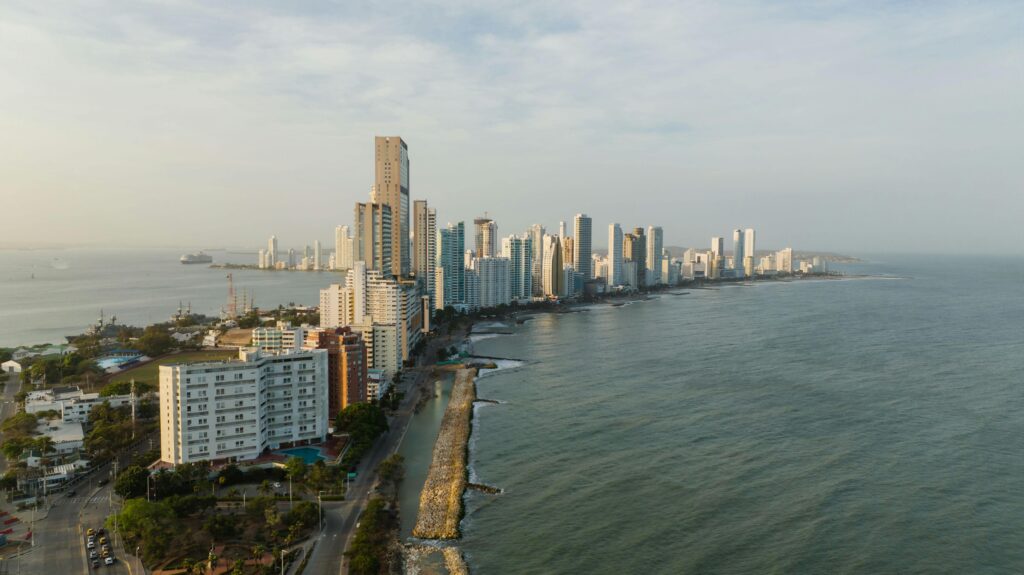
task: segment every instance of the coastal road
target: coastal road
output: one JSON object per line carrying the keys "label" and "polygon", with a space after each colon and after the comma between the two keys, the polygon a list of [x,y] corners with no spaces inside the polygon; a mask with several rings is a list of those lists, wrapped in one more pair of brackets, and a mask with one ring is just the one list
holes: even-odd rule
{"label": "coastal road", "polygon": [[[16,394],[20,391],[21,385],[20,374],[2,374],[5,383],[2,395],[0,395],[0,421],[5,420],[15,414],[17,410],[17,405],[14,398]],[[0,457],[0,476],[7,471],[8,465],[5,457]]]}
{"label": "coastal road", "polygon": [[421,385],[430,375],[433,368],[409,368],[405,379],[398,389],[407,393],[389,421],[390,430],[381,437],[363,458],[359,465],[357,479],[349,484],[346,494],[346,500],[330,507],[325,503],[325,526],[310,560],[308,568],[310,573],[343,574],[347,572],[347,565],[342,553],[348,548],[360,515],[365,508],[376,480],[376,469],[387,456],[397,451],[401,440],[414,413],[416,404],[420,396]]}

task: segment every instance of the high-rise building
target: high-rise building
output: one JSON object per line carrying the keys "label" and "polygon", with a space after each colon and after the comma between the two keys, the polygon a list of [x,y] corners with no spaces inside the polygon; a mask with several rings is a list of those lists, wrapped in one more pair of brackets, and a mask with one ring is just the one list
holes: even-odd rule
{"label": "high-rise building", "polygon": [[322,252],[321,245],[319,240],[314,240],[313,255],[313,269],[318,270],[322,269],[321,266],[321,262]]}
{"label": "high-rise building", "polygon": [[465,292],[464,301],[460,306],[466,310],[472,312],[480,309],[481,303],[480,277],[478,271],[473,268],[464,268]]}
{"label": "high-rise building", "polygon": [[275,235],[271,235],[268,241],[267,258],[267,268],[275,268],[278,260],[277,256],[278,254],[278,241]]}
{"label": "high-rise building", "polygon": [[321,442],[327,437],[328,425],[327,352],[323,350],[300,351],[288,354],[270,355],[253,348],[242,348],[238,360],[170,364],[159,367],[160,429],[161,460],[172,465],[209,460],[237,461],[255,459],[268,449],[277,449],[286,444],[297,445]]}
{"label": "high-rise building", "polygon": [[375,194],[379,201],[391,207],[392,220],[391,225],[390,255],[391,273],[396,276],[405,277],[410,274],[411,266],[410,231],[410,172],[408,148],[405,142],[399,137],[387,137],[377,136],[375,140]]}
{"label": "high-rise building", "polygon": [[510,268],[509,272],[510,282],[510,298],[515,301],[528,300],[532,294],[532,262],[533,258],[532,239],[529,234],[522,237],[513,235],[503,239],[502,255],[510,260]]}
{"label": "high-rise building", "polygon": [[475,271],[479,279],[479,305],[483,308],[488,308],[510,304],[512,300],[510,292],[511,283],[510,276],[510,259],[505,257],[486,257],[484,258],[477,258],[474,264]]}
{"label": "high-rise building", "polygon": [[793,252],[792,248],[786,248],[776,253],[775,264],[777,271],[784,273],[793,273]]}
{"label": "high-rise building", "polygon": [[594,275],[592,260],[592,219],[585,214],[580,213],[575,216],[574,221],[574,250],[573,265],[577,272],[579,272],[585,281],[593,279]]}
{"label": "high-rise building", "polygon": [[251,345],[265,352],[273,354],[290,353],[301,349],[306,335],[306,328],[301,326],[293,327],[290,323],[278,321],[276,327],[257,327],[252,330],[252,336]]}
{"label": "high-rise building", "polygon": [[746,254],[744,242],[745,240],[745,235],[744,231],[740,229],[733,230],[733,243],[734,247],[733,252],[733,262],[732,269],[741,276],[744,268],[743,264]]}
{"label": "high-rise building", "polygon": [[608,283],[609,287],[616,286],[624,284],[623,273],[623,233],[621,227],[618,223],[609,224],[608,257],[608,264],[609,268],[608,277]]}
{"label": "high-rise building", "polygon": [[539,224],[534,224],[529,230],[527,234],[530,238],[532,246],[532,288],[534,296],[544,296],[544,291],[542,279],[543,272],[544,246],[545,228]]}
{"label": "high-rise building", "polygon": [[625,261],[631,261],[635,263],[635,278],[626,277],[626,283],[638,289],[646,287],[646,239],[643,228],[637,227],[630,233],[625,234],[623,240],[623,252]]}
{"label": "high-rise building", "polygon": [[310,331],[306,336],[304,347],[308,349],[327,349],[328,361],[328,413],[333,416],[350,405],[367,402],[367,371],[369,367],[367,351],[362,334],[349,327],[321,328]]}
{"label": "high-rise building", "polygon": [[436,306],[440,309],[465,303],[466,287],[465,287],[464,240],[465,234],[464,221],[457,224],[449,224],[439,231],[437,245],[437,277],[435,289],[442,293],[436,300]]}
{"label": "high-rise building", "polygon": [[751,228],[746,228],[744,235],[744,257],[742,263],[746,275],[751,277],[754,273],[754,259],[756,255],[755,229]]}
{"label": "high-rise building", "polygon": [[389,205],[382,203],[356,203],[354,216],[355,226],[355,232],[353,256],[354,261],[364,261],[368,269],[374,269],[390,275],[394,267],[391,259],[394,252],[391,243],[393,239],[393,222],[392,217],[394,213]]}
{"label": "high-rise building", "polygon": [[435,273],[437,244],[436,209],[428,207],[426,200],[416,200],[414,204],[414,229],[413,272],[420,281],[432,307],[435,295]]}
{"label": "high-rise building", "polygon": [[648,280],[651,285],[658,285],[666,282],[667,278],[663,277],[662,272],[663,244],[663,229],[659,226],[650,226],[647,228],[646,249],[646,265]]}
{"label": "high-rise building", "polygon": [[481,217],[474,220],[475,234],[474,252],[476,257],[480,258],[489,257],[494,257],[498,255],[498,231],[496,222],[487,217]]}
{"label": "high-rise building", "polygon": [[566,222],[564,221],[560,221],[559,224],[559,237],[563,239],[567,237],[566,230]]}
{"label": "high-rise building", "polygon": [[345,225],[335,227],[335,270],[346,270],[352,268],[353,256],[353,241],[350,235],[349,227]]}
{"label": "high-rise building", "polygon": [[564,265],[571,265],[574,260],[574,250],[575,252],[574,238],[570,237],[561,237],[560,239],[563,251],[562,261]]}
{"label": "high-rise building", "polygon": [[545,235],[543,251],[544,255],[542,278],[543,294],[548,297],[561,297],[565,295],[563,252],[560,241],[560,236]]}

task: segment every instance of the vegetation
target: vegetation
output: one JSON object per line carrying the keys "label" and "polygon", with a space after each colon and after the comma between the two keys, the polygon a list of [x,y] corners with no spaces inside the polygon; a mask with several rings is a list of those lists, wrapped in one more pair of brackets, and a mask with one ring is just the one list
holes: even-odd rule
{"label": "vegetation", "polygon": [[[131,408],[127,406],[112,407],[105,402],[93,407],[89,415],[89,431],[85,438],[84,444],[86,452],[95,460],[102,461],[112,458],[114,454],[132,443],[133,435],[140,436],[155,428],[155,422],[141,423],[137,422],[133,424],[131,417]],[[142,404],[145,408],[139,407],[140,416],[144,415],[153,416],[156,408],[151,401]]]}
{"label": "vegetation", "polygon": [[[131,380],[120,379],[105,386],[99,392],[100,396],[107,397],[117,395],[126,395],[130,393],[132,384]],[[135,391],[139,395],[155,391],[157,386],[153,383],[135,381]]]}
{"label": "vegetation", "polygon": [[155,389],[159,379],[159,366],[167,364],[206,361],[215,361],[237,357],[237,352],[225,350],[217,351],[200,351],[184,352],[164,357],[137,367],[120,372],[111,378],[111,383],[130,382],[133,378],[136,382],[137,386],[142,385],[153,386],[149,389]]}
{"label": "vegetation", "polygon": [[151,325],[146,328],[141,336],[130,345],[149,357],[157,357],[165,354],[174,349],[176,342],[171,336],[170,331],[165,327],[161,325]]}
{"label": "vegetation", "polygon": [[0,429],[3,433],[4,439],[0,449],[9,460],[13,460],[21,456],[24,451],[32,449],[39,449],[43,454],[52,450],[52,440],[47,437],[40,437],[34,436],[38,421],[36,414],[22,412],[9,418],[0,425]]}
{"label": "vegetation", "polygon": [[350,405],[340,412],[336,420],[336,428],[340,431],[350,435],[351,446],[345,456],[343,463],[347,465],[357,463],[372,446],[376,438],[388,429],[387,419],[382,408],[374,404],[366,403]]}
{"label": "vegetation", "polygon": [[368,502],[367,507],[362,515],[350,548],[346,553],[349,559],[349,572],[353,575],[375,575],[388,572],[390,534],[396,523],[396,515],[390,511],[385,500],[381,498],[373,498]]}

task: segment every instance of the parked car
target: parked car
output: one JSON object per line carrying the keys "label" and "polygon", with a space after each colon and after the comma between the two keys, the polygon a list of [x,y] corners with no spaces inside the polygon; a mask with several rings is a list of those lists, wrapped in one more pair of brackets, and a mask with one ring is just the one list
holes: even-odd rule
{"label": "parked car", "polygon": [[87,542],[87,549],[95,549],[96,545],[95,541],[91,540]]}
{"label": "parked car", "polygon": [[98,559],[93,559],[95,560],[92,560],[91,564],[94,569],[98,569],[100,567],[100,563]]}
{"label": "parked car", "polygon": [[92,528],[88,528],[87,531],[87,535],[91,537],[94,535],[95,535],[95,530]]}
{"label": "parked car", "polygon": [[109,556],[105,558],[104,563],[109,566],[114,564],[114,558],[113,556]]}
{"label": "parked car", "polygon": [[97,551],[93,550],[91,552],[90,550],[89,557],[91,559],[97,559],[98,557]]}

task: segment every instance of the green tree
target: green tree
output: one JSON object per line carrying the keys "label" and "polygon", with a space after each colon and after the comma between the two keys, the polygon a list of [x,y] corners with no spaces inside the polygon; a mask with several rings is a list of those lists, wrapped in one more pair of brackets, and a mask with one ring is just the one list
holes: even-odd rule
{"label": "green tree", "polygon": [[319,509],[318,504],[310,501],[303,501],[294,506],[293,510],[288,513],[284,519],[285,524],[291,526],[298,525],[300,529],[309,529],[319,524]]}
{"label": "green tree", "polygon": [[118,476],[114,484],[114,492],[125,499],[145,496],[147,488],[147,480],[150,475],[149,470],[136,465],[132,465],[124,469]]}
{"label": "green tree", "polygon": [[134,344],[134,347],[149,357],[156,357],[165,354],[174,348],[175,342],[167,328],[162,326],[154,325],[146,328],[143,333]]}
{"label": "green tree", "polygon": [[307,465],[303,459],[294,456],[288,458],[285,463],[286,475],[294,482],[301,482],[305,476],[307,471]]}
{"label": "green tree", "polygon": [[140,546],[145,560],[152,562],[164,556],[168,550],[176,530],[177,522],[173,509],[165,502],[150,502],[140,498],[125,500],[121,512],[115,516],[107,517],[107,527],[112,530],[116,524],[120,529],[122,536],[132,544]]}

